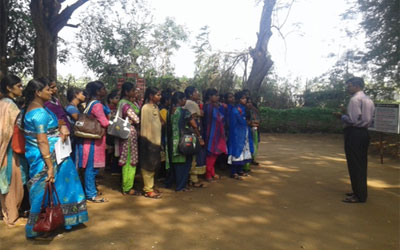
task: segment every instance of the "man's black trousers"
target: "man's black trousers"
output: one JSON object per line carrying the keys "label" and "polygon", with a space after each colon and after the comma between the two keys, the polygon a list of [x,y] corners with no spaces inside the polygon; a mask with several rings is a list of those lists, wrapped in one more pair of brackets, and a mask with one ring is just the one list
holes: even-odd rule
{"label": "man's black trousers", "polygon": [[369,136],[367,128],[348,127],[344,129],[344,133],[345,151],[350,178],[353,192],[359,200],[361,202],[365,202],[367,199],[367,163],[369,140]]}

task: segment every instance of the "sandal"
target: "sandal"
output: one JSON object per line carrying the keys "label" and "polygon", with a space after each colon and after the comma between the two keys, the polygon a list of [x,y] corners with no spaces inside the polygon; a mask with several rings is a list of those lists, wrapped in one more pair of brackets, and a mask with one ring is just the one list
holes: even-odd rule
{"label": "sandal", "polygon": [[255,161],[253,161],[249,164],[257,166],[259,165],[259,162]]}
{"label": "sandal", "polygon": [[193,190],[189,188],[184,188],[180,190],[176,190],[176,192],[192,192]]}
{"label": "sandal", "polygon": [[142,192],[137,190],[132,189],[127,192],[123,192],[122,191],[123,195],[139,196],[143,195],[142,194]]}
{"label": "sandal", "polygon": [[204,183],[200,182],[192,182],[192,181],[188,184],[192,187],[197,188],[205,188],[206,186]]}
{"label": "sandal", "polygon": [[223,178],[219,175],[215,174],[213,177],[214,180],[220,180]]}
{"label": "sandal", "polygon": [[103,203],[108,202],[108,200],[104,198],[100,198],[100,199],[96,197],[92,197],[94,198],[89,198],[85,200],[95,203]]}
{"label": "sandal", "polygon": [[246,177],[250,175],[249,174],[245,172],[241,172],[237,175],[242,176]]}
{"label": "sandal", "polygon": [[242,180],[244,179],[240,176],[238,175],[240,174],[235,173],[237,174],[231,175],[231,178],[238,180]]}
{"label": "sandal", "polygon": [[161,198],[161,195],[160,194],[153,191],[149,192],[147,192],[143,195],[147,198],[150,198],[157,199]]}
{"label": "sandal", "polygon": [[162,191],[158,190],[160,189],[153,188],[153,191],[159,194],[162,194]]}

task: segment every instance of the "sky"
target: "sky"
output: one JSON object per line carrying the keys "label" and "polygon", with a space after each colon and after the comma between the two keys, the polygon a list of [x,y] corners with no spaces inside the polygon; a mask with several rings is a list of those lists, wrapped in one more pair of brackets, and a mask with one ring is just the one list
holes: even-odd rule
{"label": "sky", "polygon": [[[321,75],[331,67],[337,58],[327,58],[332,53],[339,55],[344,52],[347,47],[354,46],[360,46],[364,38],[352,39],[346,37],[345,28],[354,29],[356,24],[342,21],[340,15],[349,7],[344,0],[296,0],[290,12],[288,20],[281,30],[286,36],[284,41],[275,29],[269,45],[269,51],[274,62],[274,68],[278,75],[293,78],[299,77],[304,80]],[[149,0],[156,21],[160,23],[167,17],[173,17],[178,24],[184,25],[190,33],[191,44],[182,46],[180,50],[173,56],[172,61],[175,66],[175,72],[177,76],[193,76],[194,68],[194,54],[190,47],[195,42],[195,38],[201,27],[208,25],[210,29],[210,42],[214,51],[241,51],[247,48],[255,46],[257,38],[262,7],[262,2],[257,5],[255,0],[204,0],[200,1],[190,0]],[[64,76],[70,73],[78,77],[90,74],[79,61],[76,56],[64,65],[60,64],[58,69],[60,74]],[[78,30],[65,27],[59,35],[66,40],[73,41],[74,33]],[[284,10],[274,20],[275,25],[280,25],[288,12]],[[84,11],[91,3],[85,5],[79,10]],[[74,23],[74,18],[80,13],[75,13],[71,22]]]}

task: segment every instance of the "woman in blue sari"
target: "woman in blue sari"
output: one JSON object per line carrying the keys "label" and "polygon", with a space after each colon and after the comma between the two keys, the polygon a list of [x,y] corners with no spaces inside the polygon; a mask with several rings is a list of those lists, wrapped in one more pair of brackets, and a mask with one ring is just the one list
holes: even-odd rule
{"label": "woman in blue sari", "polygon": [[85,197],[76,168],[70,157],[65,158],[58,166],[55,159],[55,144],[60,140],[65,140],[69,134],[69,130],[64,126],[59,127],[57,117],[48,109],[43,104],[51,98],[51,94],[47,82],[35,80],[31,80],[28,84],[25,90],[26,104],[26,111],[23,116],[26,144],[26,151],[25,155],[30,167],[28,185],[31,209],[30,214],[26,228],[26,237],[31,238],[39,236],[41,234],[32,230],[40,212],[45,187],[45,183],[50,181],[55,183],[55,187],[59,197],[65,220],[65,229],[71,229],[71,227],[88,221],[88,216]]}

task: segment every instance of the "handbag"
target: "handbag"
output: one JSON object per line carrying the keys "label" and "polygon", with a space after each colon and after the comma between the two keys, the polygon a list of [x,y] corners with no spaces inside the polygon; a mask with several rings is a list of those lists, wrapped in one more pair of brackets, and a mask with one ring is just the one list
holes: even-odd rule
{"label": "handbag", "polygon": [[198,139],[196,135],[189,129],[184,129],[180,136],[180,138],[178,146],[178,150],[184,155],[192,155],[197,154],[200,150],[200,144]]}
{"label": "handbag", "polygon": [[12,138],[11,145],[13,151],[18,154],[24,154],[25,152],[25,139],[24,134],[17,124],[15,124]]}
{"label": "handbag", "polygon": [[105,131],[97,119],[87,113],[91,110],[91,108],[94,104],[95,101],[92,101],[85,110],[83,114],[80,114],[78,120],[75,122],[74,127],[74,135],[77,137],[91,139],[101,139],[104,135]]}
{"label": "handbag", "polygon": [[[35,224],[32,231],[39,232],[49,232],[54,230],[60,226],[64,225],[64,217],[58,195],[55,188],[54,183],[50,182],[46,182],[45,190],[41,206],[41,211]],[[47,207],[44,207],[44,203],[47,197],[47,193],[49,197],[49,203]],[[57,205],[54,204],[53,190],[55,194],[57,199]]]}
{"label": "handbag", "polygon": [[119,116],[121,107],[118,107],[118,109],[115,118],[109,122],[109,127],[108,125],[107,132],[108,134],[125,140],[129,138],[131,128],[131,124],[129,123],[129,119],[127,116],[125,120],[123,119]]}

